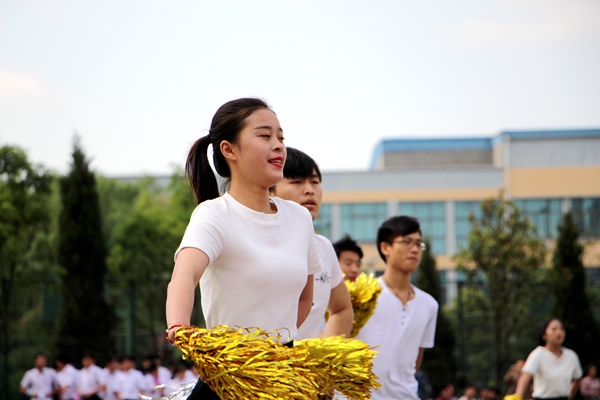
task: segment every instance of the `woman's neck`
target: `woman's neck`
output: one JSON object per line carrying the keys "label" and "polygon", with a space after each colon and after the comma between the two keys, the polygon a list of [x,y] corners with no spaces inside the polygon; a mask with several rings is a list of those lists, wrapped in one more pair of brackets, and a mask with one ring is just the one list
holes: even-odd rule
{"label": "woman's neck", "polygon": [[230,187],[229,194],[238,202],[246,207],[258,212],[265,212],[272,211],[270,208],[270,202],[268,188],[266,189],[255,187],[250,188],[241,185],[237,185],[232,182]]}
{"label": "woman's neck", "polygon": [[559,356],[562,354],[562,344],[552,343],[546,343],[546,345],[544,347],[551,352],[556,355]]}

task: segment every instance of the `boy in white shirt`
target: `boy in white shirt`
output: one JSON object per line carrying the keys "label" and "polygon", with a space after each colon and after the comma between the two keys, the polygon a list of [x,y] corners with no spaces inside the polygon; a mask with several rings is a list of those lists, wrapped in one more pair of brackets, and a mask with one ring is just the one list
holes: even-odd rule
{"label": "boy in white shirt", "polygon": [[104,374],[101,368],[96,365],[95,357],[91,353],[86,353],[82,358],[82,362],[83,368],[79,371],[78,388],[78,393],[81,399],[88,400],[100,400],[99,394],[104,390]]}
{"label": "boy in white shirt", "polygon": [[[315,338],[323,336],[344,335],[348,336],[351,332],[353,321],[353,311],[350,299],[334,249],[330,241],[322,235],[315,234],[315,240],[319,255],[323,262],[324,268],[321,272],[314,275],[314,281],[313,304],[309,315],[304,322],[298,329],[297,339]],[[287,159],[283,171],[284,179],[271,188],[271,193],[283,199],[293,201],[308,209],[314,222],[319,213],[322,199],[321,176],[320,170],[314,160],[304,153],[296,149],[287,147]],[[324,318],[326,311],[329,311],[329,318],[326,325]]]}
{"label": "boy in white shirt", "polygon": [[382,291],[378,298],[374,314],[359,332],[356,338],[362,340],[372,346],[377,346],[378,354],[374,360],[373,370],[382,386],[377,390],[372,391],[372,400],[404,399],[419,400],[417,393],[418,385],[415,375],[422,361],[424,348],[433,347],[437,316],[438,304],[433,297],[410,284],[411,274],[417,270],[422,254],[426,247],[422,240],[419,222],[414,218],[406,216],[397,216],[386,220],[378,230],[377,241],[379,254],[386,264],[385,271],[379,281]]}
{"label": "boy in white shirt", "polygon": [[22,379],[20,383],[20,391],[25,394],[38,400],[51,400],[57,389],[58,384],[55,370],[47,367],[47,357],[42,353],[37,353],[34,358],[34,368],[27,371]]}
{"label": "boy in white shirt", "polygon": [[58,390],[60,400],[74,400],[77,396],[77,386],[79,371],[72,365],[70,356],[65,354],[60,354],[54,359],[57,367],[57,379],[59,387]]}

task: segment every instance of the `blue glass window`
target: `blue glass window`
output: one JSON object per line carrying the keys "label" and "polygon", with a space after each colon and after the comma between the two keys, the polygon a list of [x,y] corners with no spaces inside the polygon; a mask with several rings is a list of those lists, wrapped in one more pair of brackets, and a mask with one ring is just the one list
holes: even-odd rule
{"label": "blue glass window", "polygon": [[317,218],[313,223],[314,227],[316,233],[323,235],[331,240],[331,204],[322,204],[319,214]]}
{"label": "blue glass window", "polygon": [[463,201],[455,203],[455,217],[456,239],[457,249],[460,250],[466,247],[468,243],[468,239],[471,229],[471,225],[469,221],[469,215],[473,214],[478,219],[481,215],[481,203],[477,201]]}
{"label": "blue glass window", "polygon": [[543,238],[555,238],[557,235],[557,227],[562,218],[561,203],[561,199],[531,199],[525,200],[514,200],[515,205],[522,211],[523,215],[527,216],[530,220],[537,228],[538,235]]}
{"label": "blue glass window", "polygon": [[584,237],[600,237],[600,198],[578,198],[572,200],[572,209],[575,221],[580,231],[580,235]]}
{"label": "blue glass window", "polygon": [[356,203],[354,204],[341,204],[341,230],[342,234],[348,234],[355,240],[362,242],[375,242],[378,228],[386,219],[386,203]]}
{"label": "blue glass window", "polygon": [[416,218],[420,221],[422,235],[430,240],[431,248],[429,251],[436,255],[445,254],[446,250],[445,237],[445,211],[443,202],[413,202],[409,203],[400,203],[400,215],[408,215]]}

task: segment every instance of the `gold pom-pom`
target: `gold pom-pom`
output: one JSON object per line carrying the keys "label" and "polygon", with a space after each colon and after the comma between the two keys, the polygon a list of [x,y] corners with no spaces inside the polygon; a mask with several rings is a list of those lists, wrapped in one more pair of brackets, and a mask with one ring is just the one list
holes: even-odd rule
{"label": "gold pom-pom", "polygon": [[268,333],[259,329],[235,329],[224,326],[207,329],[190,326],[178,327],[175,333],[175,343],[186,357],[194,363],[202,380],[223,400],[250,399],[295,399],[318,400],[316,385],[305,376],[306,372],[296,367],[301,365],[306,358],[306,352],[299,351],[291,352],[289,348],[277,343],[269,337]]}
{"label": "gold pom-pom", "polygon": [[514,395],[506,395],[504,398],[504,400],[523,400],[523,397],[521,395],[517,394],[512,394]]}
{"label": "gold pom-pom", "polygon": [[353,326],[350,337],[355,337],[368,320],[374,313],[378,297],[382,289],[378,282],[378,279],[372,274],[361,273],[354,282],[349,281],[345,281],[350,297],[354,313],[354,319]]}
{"label": "gold pom-pom", "polygon": [[186,357],[194,363],[202,380],[223,400],[245,399],[258,400],[293,399],[318,400],[318,395],[336,390],[342,393],[350,399],[359,399],[368,398],[370,389],[379,386],[372,371],[372,361],[376,352],[371,349],[363,342],[338,336],[321,339],[309,339],[296,342],[296,346],[289,348],[278,343],[279,337],[277,332],[269,332],[259,329],[235,329],[224,326],[207,329],[190,326],[176,328],[175,335],[175,343]]}
{"label": "gold pom-pom", "polygon": [[294,349],[304,349],[309,353],[305,365],[310,371],[317,386],[322,394],[337,391],[341,393],[349,399],[362,399],[370,397],[370,390],[380,386],[372,372],[372,361],[377,352],[372,349],[365,343],[359,340],[345,338],[344,336],[334,336],[324,338],[306,339],[295,342]]}

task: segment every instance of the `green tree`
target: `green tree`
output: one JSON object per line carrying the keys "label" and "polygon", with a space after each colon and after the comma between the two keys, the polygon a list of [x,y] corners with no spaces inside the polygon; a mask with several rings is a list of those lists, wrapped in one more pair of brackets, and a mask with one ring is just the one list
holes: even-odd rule
{"label": "green tree", "polygon": [[[173,265],[173,255],[181,237],[173,235],[167,204],[163,203],[163,197],[143,190],[130,215],[116,230],[114,244],[110,251],[108,262],[111,273],[119,278],[119,285],[127,292],[126,308],[128,315],[121,315],[126,321],[126,335],[127,350],[132,353],[138,353],[141,348],[148,352],[158,353],[156,337],[163,335],[165,322],[164,309],[166,298],[166,286],[169,280]],[[135,339],[135,332],[138,327],[148,329],[151,340],[146,344]]]}
{"label": "green tree", "polygon": [[545,248],[538,236],[535,228],[528,219],[524,217],[514,203],[501,197],[484,200],[481,204],[481,217],[470,216],[471,229],[467,247],[455,256],[458,268],[466,273],[470,282],[480,285],[486,296],[485,301],[480,301],[478,306],[481,311],[489,314],[489,330],[491,338],[491,383],[498,385],[504,372],[512,362],[511,356],[514,342],[518,340],[518,333],[524,331],[531,322],[531,307],[538,270],[544,264]]}
{"label": "green tree", "polygon": [[12,308],[13,292],[15,281],[19,276],[30,273],[31,263],[27,262],[27,257],[31,257],[31,249],[38,234],[47,231],[50,222],[49,213],[46,204],[50,193],[51,175],[40,166],[35,166],[30,163],[24,151],[16,147],[4,146],[0,148],[0,316],[2,351],[1,383],[0,391],[5,399],[9,394],[8,381],[11,370],[9,366],[9,330],[11,321],[14,317]]}
{"label": "green tree", "polygon": [[428,250],[424,253],[420,263],[418,272],[415,283],[417,287],[431,295],[440,305],[438,310],[437,321],[435,336],[435,347],[425,350],[424,357],[421,369],[427,372],[431,385],[434,390],[434,394],[439,392],[446,383],[454,383],[456,378],[457,362],[455,355],[456,338],[454,330],[448,318],[445,314],[441,302],[441,297],[442,289],[439,276],[437,271],[435,258],[431,252],[430,241],[425,239]]}
{"label": "green tree", "polygon": [[110,333],[115,323],[113,312],[106,302],[104,295],[104,287],[106,271],[106,251],[102,228],[100,209],[95,177],[90,168],[77,137],[74,142],[73,159],[70,172],[60,180],[60,189],[62,206],[59,218],[58,260],[61,283],[61,304],[57,329],[56,344],[58,352],[70,352],[78,359],[88,350],[100,357],[110,354],[115,349]]}
{"label": "green tree", "polygon": [[564,215],[562,222],[558,227],[559,234],[556,242],[556,246],[552,260],[552,267],[550,275],[551,285],[556,298],[552,312],[552,316],[561,319],[565,327],[568,346],[577,353],[583,366],[596,361],[600,358],[600,331],[592,310],[589,298],[586,289],[586,276],[582,258],[585,249],[579,242],[579,232],[574,222],[573,214],[569,212]]}

